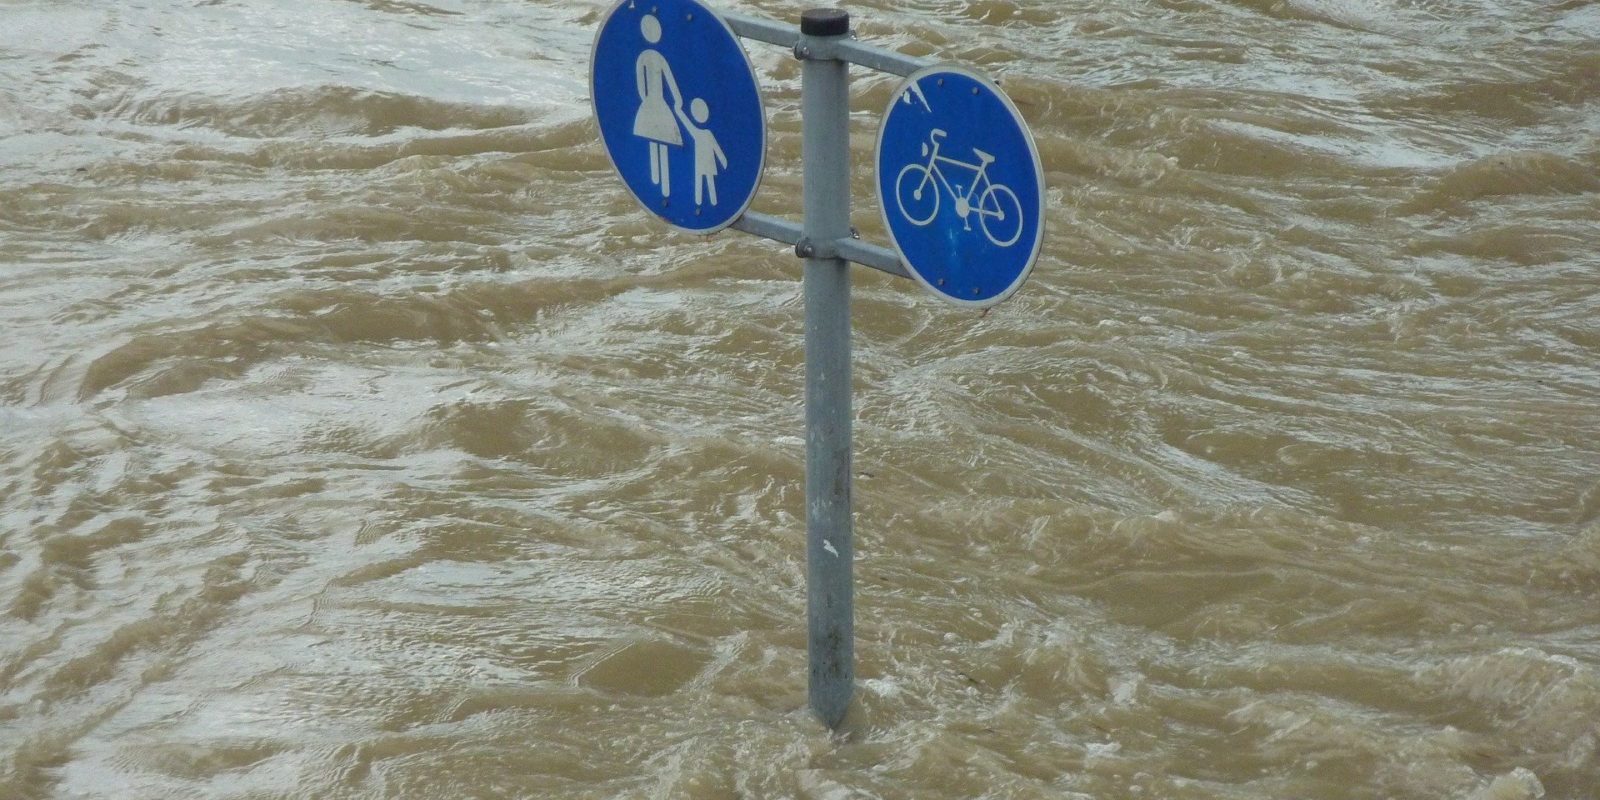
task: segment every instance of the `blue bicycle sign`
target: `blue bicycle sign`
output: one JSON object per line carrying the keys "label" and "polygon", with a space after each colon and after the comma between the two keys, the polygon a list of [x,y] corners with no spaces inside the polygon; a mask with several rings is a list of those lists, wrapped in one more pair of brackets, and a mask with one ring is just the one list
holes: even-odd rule
{"label": "blue bicycle sign", "polygon": [[[970,163],[939,154],[941,141],[949,135],[946,130],[934,128],[920,150],[927,162],[908,164],[897,177],[895,196],[902,214],[914,225],[924,226],[932,222],[939,212],[941,200],[940,187],[951,196],[957,217],[963,221],[965,230],[971,231],[971,218],[975,215],[985,236],[998,247],[1010,247],[1018,241],[1022,233],[1024,220],[1021,204],[1015,192],[1007,186],[995,183],[988,177],[988,167],[996,161],[996,156],[977,148],[972,149],[978,163]],[[948,178],[941,164],[974,172],[964,192]]]}
{"label": "blue bicycle sign", "polygon": [[1009,99],[987,78],[959,67],[937,66],[913,73],[892,96],[879,133],[876,161],[880,205],[888,231],[911,275],[941,298],[961,305],[985,307],[1003,300],[1018,289],[1032,269],[1042,246],[1044,181],[1039,155],[1025,124]]}

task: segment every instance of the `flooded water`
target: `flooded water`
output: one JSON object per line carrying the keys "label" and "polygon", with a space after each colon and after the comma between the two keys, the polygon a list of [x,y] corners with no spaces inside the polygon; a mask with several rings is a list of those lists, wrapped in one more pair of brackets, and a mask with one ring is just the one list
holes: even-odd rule
{"label": "flooded water", "polygon": [[[705,239],[668,230],[634,205],[600,149],[587,95],[588,52],[607,1],[452,0],[7,0],[0,11],[0,798],[217,798],[1437,798],[1499,800],[1600,797],[1600,6],[1583,0],[878,0],[848,4],[861,39],[994,74],[1030,122],[1046,167],[1048,240],[1029,284],[986,316],[937,302],[913,283],[861,269],[855,278],[858,699],[838,735],[805,711],[802,352],[799,263],[781,246],[732,232]],[[799,216],[799,68],[789,52],[751,41],[771,125],[767,175],[754,209]],[[868,238],[884,242],[868,156],[893,78],[854,71],[854,217]],[[794,20],[803,3],[722,0],[720,8]]]}

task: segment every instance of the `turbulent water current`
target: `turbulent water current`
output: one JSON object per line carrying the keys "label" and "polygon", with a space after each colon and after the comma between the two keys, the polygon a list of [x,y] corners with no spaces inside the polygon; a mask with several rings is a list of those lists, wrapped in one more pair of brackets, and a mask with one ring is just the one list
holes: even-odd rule
{"label": "turbulent water current", "polygon": [[[845,725],[833,733],[807,712],[801,267],[789,248],[736,232],[694,237],[653,220],[625,191],[601,147],[588,96],[589,55],[607,0],[5,0],[0,3],[0,798],[1066,798],[1070,800],[1589,800],[1600,796],[1600,4],[1579,0],[871,0],[846,4],[861,41],[978,69],[996,79],[1029,122],[1045,167],[1047,240],[1028,284],[986,314],[942,303],[913,282],[859,268],[854,284],[857,693]],[[770,149],[756,211],[800,215],[800,65],[788,50],[746,43],[765,97]],[[897,78],[857,68],[852,84],[853,220],[867,239],[885,243],[870,155]],[[785,0],[719,0],[722,9],[793,21],[807,5]]]}

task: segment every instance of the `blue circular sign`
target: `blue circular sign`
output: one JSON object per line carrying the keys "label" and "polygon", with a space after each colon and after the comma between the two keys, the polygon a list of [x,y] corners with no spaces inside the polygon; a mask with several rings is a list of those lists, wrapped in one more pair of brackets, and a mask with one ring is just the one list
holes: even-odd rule
{"label": "blue circular sign", "polygon": [[987,78],[957,66],[935,66],[912,73],[893,95],[881,124],[875,157],[880,206],[891,238],[912,275],[941,298],[961,305],[987,307],[1013,294],[1026,279],[1038,257],[1043,238],[1044,179],[1040,157],[1024,120],[1010,100]]}
{"label": "blue circular sign", "polygon": [[711,233],[726,227],[743,215],[758,188],[764,165],[766,129],[762,102],[753,70],[739,39],[719,16],[696,0],[622,0],[608,12],[596,36],[590,78],[592,101],[605,150],[629,190],[646,209],[678,228],[697,233]]}

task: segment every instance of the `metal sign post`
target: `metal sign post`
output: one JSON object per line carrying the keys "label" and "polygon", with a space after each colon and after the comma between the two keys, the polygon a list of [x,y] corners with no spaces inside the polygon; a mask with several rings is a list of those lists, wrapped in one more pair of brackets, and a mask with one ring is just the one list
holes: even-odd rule
{"label": "metal sign post", "polygon": [[[806,485],[809,688],[810,706],[832,727],[842,720],[853,691],[853,621],[852,438],[850,276],[844,259],[814,252],[805,260],[804,279],[806,383]],[[848,74],[845,61],[808,58],[802,66],[802,130],[804,234],[809,242],[829,242],[850,237],[849,200]],[[812,10],[802,14],[799,54],[815,50],[848,34],[849,18],[842,10]]]}
{"label": "metal sign post", "polygon": [[[1013,294],[1029,274],[1042,243],[1043,177],[1036,148],[1013,104],[983,76],[857,42],[849,36],[849,15],[841,9],[806,10],[798,28],[757,17],[716,13],[697,0],[618,0],[598,31],[590,79],[594,108],[608,156],[635,198],[650,212],[682,230],[708,234],[727,227],[793,245],[804,262],[806,385],[806,485],[809,705],[829,727],[839,727],[851,702],[854,675],[850,261],[918,281],[944,300],[969,307],[991,305]],[[802,65],[803,224],[746,210],[764,168],[765,126],[749,109],[760,104],[753,73],[735,35],[792,48]],[[848,69],[850,63],[911,78],[896,91],[879,136],[878,168],[898,170],[886,181],[880,173],[880,200],[896,251],[862,242],[850,230]],[[927,114],[902,113],[896,104],[920,102]],[[718,182],[734,191],[718,203]],[[949,210],[940,214],[941,191]]]}

